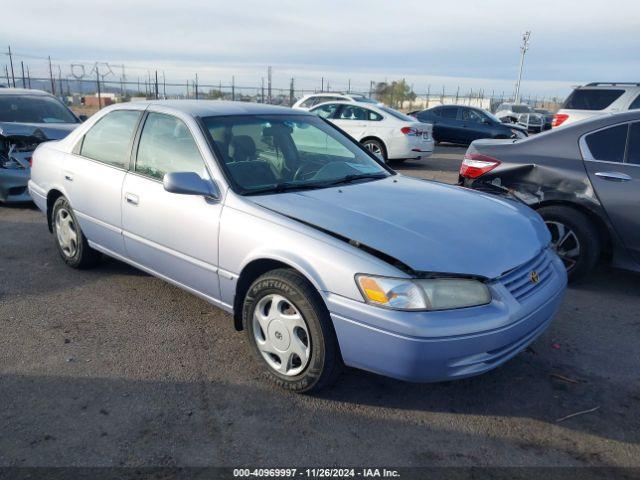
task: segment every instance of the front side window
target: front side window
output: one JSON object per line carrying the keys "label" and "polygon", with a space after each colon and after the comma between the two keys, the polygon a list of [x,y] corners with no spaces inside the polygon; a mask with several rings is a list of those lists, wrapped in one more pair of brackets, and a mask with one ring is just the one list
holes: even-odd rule
{"label": "front side window", "polygon": [[107,114],[99,120],[88,130],[83,139],[80,154],[88,158],[95,160],[120,168],[127,168],[128,164],[132,138],[140,116],[140,112],[131,110],[117,110]]}
{"label": "front side window", "polygon": [[42,95],[0,95],[0,121],[5,122],[44,123],[78,123],[78,120],[60,101],[53,97]]}
{"label": "front side window", "polygon": [[149,113],[143,127],[139,142],[135,167],[136,172],[162,181],[165,173],[174,172],[194,172],[204,178],[208,177],[204,163],[196,144],[187,126],[179,119],[169,115],[154,113]]}
{"label": "front side window", "polygon": [[586,143],[593,159],[597,160],[615,162],[623,162],[624,158],[626,144],[628,125],[624,124],[612,127],[590,134],[586,136]]}
{"label": "front side window", "polygon": [[355,142],[319,118],[308,115],[243,115],[236,116],[206,117],[202,119],[215,147],[216,153],[234,188],[242,194],[276,193],[291,189],[324,188],[345,181],[362,181],[385,177],[391,174]]}
{"label": "front side window", "polygon": [[591,110],[602,110],[608,107],[624,93],[624,90],[614,89],[576,89],[568,97],[562,107],[564,109]]}
{"label": "front side window", "polygon": [[462,113],[462,120],[465,121],[477,123],[481,123],[483,119],[482,115],[475,111],[471,109],[461,109]]}
{"label": "front side window", "polygon": [[640,109],[640,95],[638,95],[633,101],[629,107],[629,110]]}
{"label": "front side window", "polygon": [[631,124],[629,131],[628,148],[628,153],[627,162],[636,165],[640,165],[640,122]]}

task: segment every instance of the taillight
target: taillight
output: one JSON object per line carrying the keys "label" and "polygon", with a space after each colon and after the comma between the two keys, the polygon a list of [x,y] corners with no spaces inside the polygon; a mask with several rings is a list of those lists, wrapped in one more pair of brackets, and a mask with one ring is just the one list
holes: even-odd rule
{"label": "taillight", "polygon": [[417,136],[422,135],[422,132],[412,127],[403,127],[400,129],[401,133],[402,133],[406,135],[415,135]]}
{"label": "taillight", "polygon": [[28,157],[27,160],[29,162],[29,166],[32,167],[33,165],[33,157]]}
{"label": "taillight", "polygon": [[492,157],[486,155],[475,153],[469,153],[471,154],[466,154],[460,168],[460,175],[465,178],[474,179],[479,177],[489,172],[501,164],[500,161]]}
{"label": "taillight", "polygon": [[558,127],[568,119],[569,115],[565,114],[556,114],[553,116],[552,127]]}

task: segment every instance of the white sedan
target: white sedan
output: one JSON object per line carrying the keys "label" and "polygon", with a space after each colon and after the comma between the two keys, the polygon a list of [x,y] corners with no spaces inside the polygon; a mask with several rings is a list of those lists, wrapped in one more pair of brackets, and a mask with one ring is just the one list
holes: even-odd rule
{"label": "white sedan", "polygon": [[355,139],[373,153],[382,157],[386,161],[402,161],[408,159],[420,159],[430,156],[434,149],[434,142],[432,134],[433,124],[419,122],[414,118],[385,106],[377,105],[358,105],[353,102],[346,102],[342,101],[325,103],[312,107],[310,111],[336,125]]}

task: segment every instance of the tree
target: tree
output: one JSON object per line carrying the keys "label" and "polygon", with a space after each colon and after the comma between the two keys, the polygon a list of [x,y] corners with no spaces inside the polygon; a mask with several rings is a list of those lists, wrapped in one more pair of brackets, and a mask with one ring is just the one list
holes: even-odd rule
{"label": "tree", "polygon": [[390,84],[386,82],[381,82],[377,83],[374,89],[374,95],[377,100],[393,108],[401,108],[404,101],[415,101],[416,95],[404,79],[397,81],[392,81]]}

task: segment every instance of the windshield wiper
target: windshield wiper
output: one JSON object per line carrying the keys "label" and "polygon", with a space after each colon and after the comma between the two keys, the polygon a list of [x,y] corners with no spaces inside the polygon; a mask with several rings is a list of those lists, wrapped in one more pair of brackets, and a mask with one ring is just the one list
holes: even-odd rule
{"label": "windshield wiper", "polygon": [[386,178],[388,175],[384,173],[376,173],[374,174],[353,174],[347,175],[340,179],[333,181],[324,183],[325,186],[330,186],[351,183],[358,180],[365,179],[379,179]]}
{"label": "windshield wiper", "polygon": [[252,195],[264,193],[280,193],[288,191],[299,190],[308,190],[313,189],[320,188],[324,186],[323,184],[311,183],[304,184],[304,183],[281,182],[270,187],[261,188],[257,189],[248,189],[244,191],[244,195]]}

